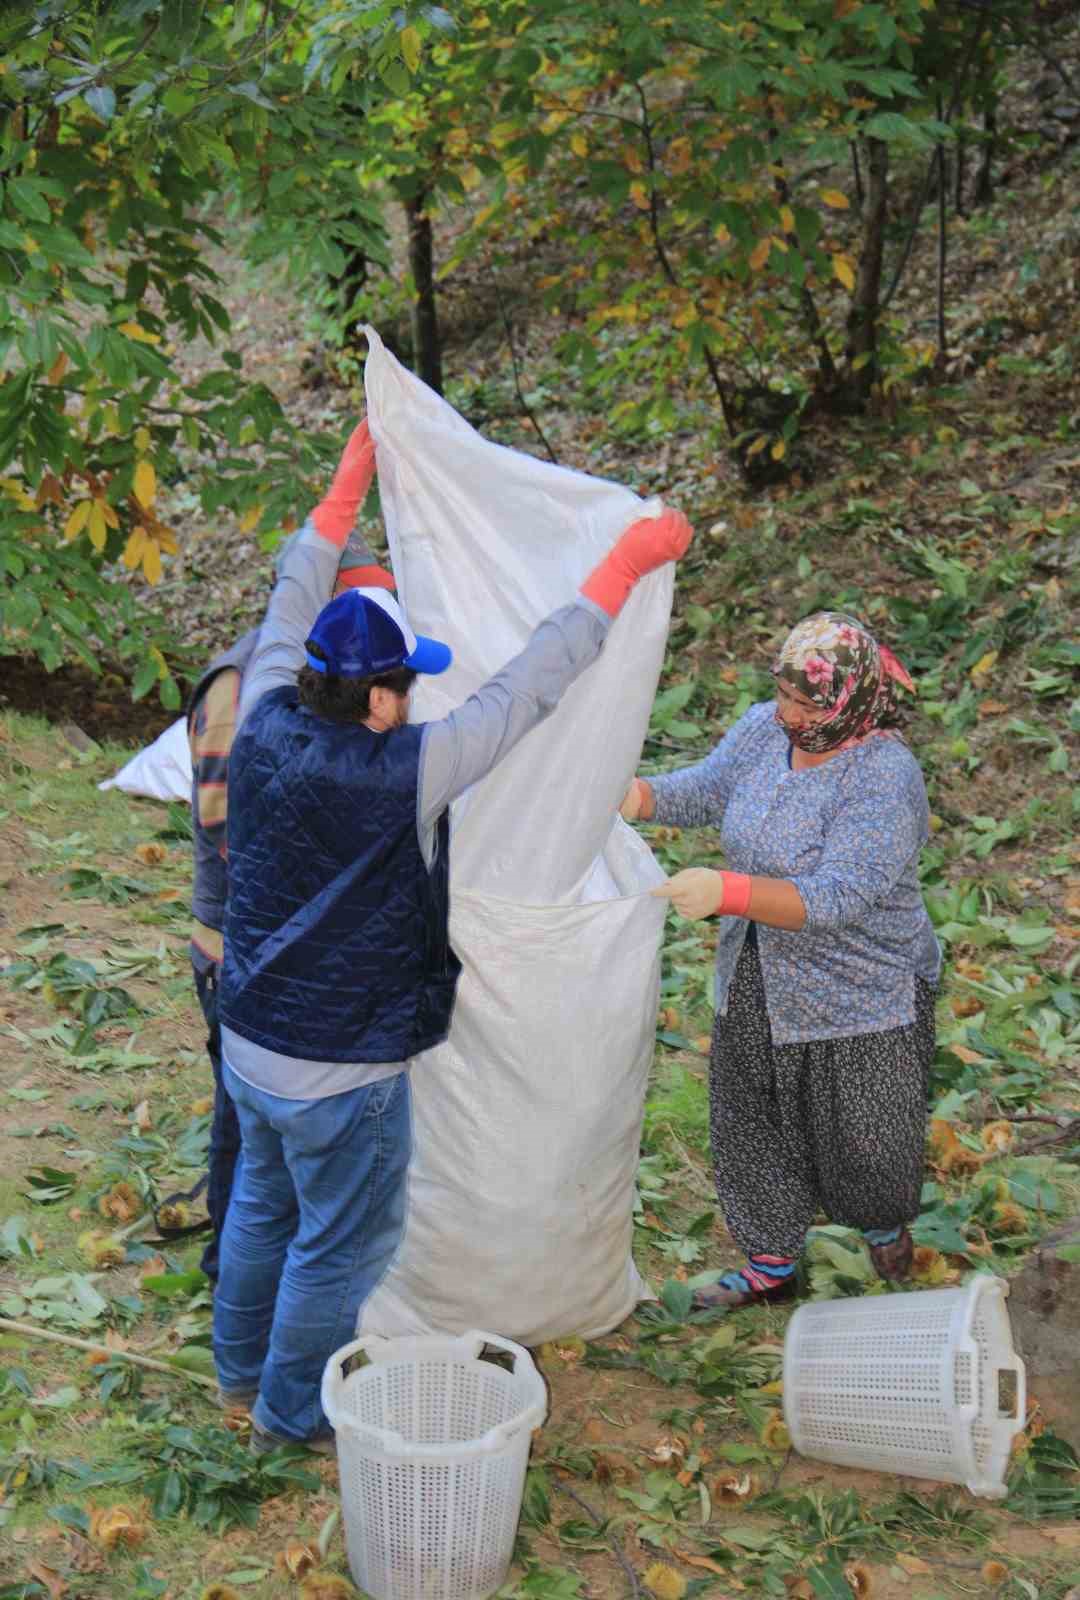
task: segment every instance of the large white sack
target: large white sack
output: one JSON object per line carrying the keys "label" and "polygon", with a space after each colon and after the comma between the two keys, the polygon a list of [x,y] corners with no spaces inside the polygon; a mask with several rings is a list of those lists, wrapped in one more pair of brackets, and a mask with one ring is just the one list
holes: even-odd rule
{"label": "large white sack", "polygon": [[[451,940],[463,966],[449,1039],[413,1066],[415,1142],[405,1235],[397,1260],[361,1312],[360,1330],[385,1334],[488,1327],[526,1344],[572,1334],[594,1337],[622,1322],[644,1290],[630,1255],[634,1182],[659,989],[659,945],[665,905],[645,892],[664,877],[644,842],[617,817],[617,806],[637,763],[663,657],[673,586],[671,566],[640,584],[612,629],[600,660],[573,686],[554,715],[452,808]],[[537,621],[568,600],[624,527],[646,509],[630,491],[491,444],[388,354],[370,328],[366,382],[368,415],[378,450],[380,494],[400,596],[413,628],[448,640],[456,656],[450,672],[415,685],[413,717],[436,718],[458,704],[525,644]]]}
{"label": "large white sack", "polygon": [[126,792],[163,801],[177,800],[191,802],[192,769],[186,719],[180,718],[172,724],[149,746],[138,752],[113,777],[98,783],[98,790],[118,788]]}

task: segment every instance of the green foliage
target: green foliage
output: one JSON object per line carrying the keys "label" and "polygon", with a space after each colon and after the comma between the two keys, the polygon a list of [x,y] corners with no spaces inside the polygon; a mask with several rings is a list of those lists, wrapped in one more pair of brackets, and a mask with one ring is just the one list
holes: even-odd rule
{"label": "green foliage", "polygon": [[[138,0],[102,7],[88,3],[8,8],[0,22],[5,71],[0,109],[0,470],[4,512],[0,527],[0,649],[36,653],[49,668],[74,651],[96,672],[105,645],[131,666],[136,696],[156,687],[166,708],[178,709],[181,694],[172,668],[186,659],[174,639],[113,576],[120,561],[155,584],[176,539],[161,515],[162,486],[190,482],[207,517],[229,508],[267,529],[291,526],[311,496],[310,480],[335,447],[288,426],[275,395],[243,374],[241,356],[227,346],[199,378],[186,379],[175,359],[176,347],[200,338],[215,347],[232,332],[207,255],[223,238],[206,216],[206,196],[231,186],[250,210],[288,191],[294,197],[284,226],[297,257],[327,264],[325,169],[333,172],[340,193],[350,171],[350,129],[337,114],[337,96],[346,79],[371,103],[408,85],[408,62],[432,25],[425,6],[313,1],[303,7],[150,7]],[[349,227],[369,248],[376,233],[356,220],[363,206],[353,191]]]}

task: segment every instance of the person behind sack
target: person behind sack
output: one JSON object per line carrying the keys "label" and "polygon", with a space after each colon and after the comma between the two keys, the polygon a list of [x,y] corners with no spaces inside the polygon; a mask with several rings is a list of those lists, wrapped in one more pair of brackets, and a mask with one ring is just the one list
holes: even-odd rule
{"label": "person behind sack", "polygon": [[[374,473],[374,447],[363,422],[351,438],[329,496],[313,512],[284,568],[244,681],[229,780],[229,892],[220,1001],[224,1082],[238,1109],[243,1145],[221,1245],[221,1275],[214,1305],[214,1352],[223,1403],[252,1407],[252,1448],[259,1453],[289,1441],[334,1448],[318,1389],[327,1357],[353,1337],[360,1308],[388,1267],[402,1235],[411,1140],[409,1063],[447,1036],[460,965],[448,939],[449,843],[448,805],[504,758],[598,655],[610,625],[640,577],[683,553],[691,535],[686,519],[674,511],[632,523],[573,600],[539,624],[525,650],[447,717],[424,724],[408,723],[409,691],[417,673],[442,673],[452,660],[446,645],[414,634],[392,595],[370,586],[326,602],[339,551]],[[484,627],[482,616],[452,619],[457,627]]]}
{"label": "person behind sack", "polygon": [[879,1276],[899,1280],[909,1271],[913,1244],[906,1224],[918,1214],[940,954],[920,892],[918,854],[928,835],[928,807],[921,770],[897,729],[896,685],[914,687],[895,657],[858,622],[840,613],[822,611],[794,627],[772,665],[777,699],[750,707],[703,762],[663,777],[635,778],[620,809],[625,819],[719,828],[729,872],[689,867],[658,888],[686,918],[720,915],[716,970],[717,1009],[710,1058],[710,1126],[716,1188],[729,1231],[748,1258],[742,1267],[696,1295],[698,1307],[735,1307],[788,1292],[807,1229],[818,1211],[863,1231]]}
{"label": "person behind sack", "polygon": [[[253,652],[259,629],[249,631],[211,662],[196,685],[189,702],[187,722],[192,768],[191,810],[193,839],[192,925],[190,954],[196,991],[208,1031],[207,1050],[212,1066],[215,1088],[208,1157],[207,1210],[212,1232],[199,1266],[215,1284],[218,1276],[219,1241],[231,1192],[241,1136],[234,1106],[222,1083],[218,999],[227,880],[227,777],[243,674]],[[359,532],[352,532],[341,558],[337,579],[337,590],[374,583],[394,583],[381,568]],[[296,535],[280,550],[275,569],[279,576],[283,560]]]}

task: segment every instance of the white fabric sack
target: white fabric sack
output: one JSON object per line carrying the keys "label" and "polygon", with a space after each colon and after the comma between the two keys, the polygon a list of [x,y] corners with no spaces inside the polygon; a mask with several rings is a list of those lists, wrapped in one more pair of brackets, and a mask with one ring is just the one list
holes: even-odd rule
{"label": "white fabric sack", "polygon": [[98,790],[118,788],[126,792],[167,802],[174,800],[190,802],[193,777],[186,718],[180,718],[167,728],[153,743],[136,754],[113,777],[98,783]]}
{"label": "white fabric sack", "polygon": [[[404,1240],[396,1261],[360,1313],[359,1330],[387,1335],[488,1327],[528,1346],[561,1335],[597,1336],[622,1322],[645,1290],[631,1258],[632,1210],[643,1106],[653,1049],[659,986],[659,947],[665,904],[645,892],[664,877],[646,845],[616,812],[638,761],[664,652],[673,586],[671,565],[640,583],[612,628],[601,658],[571,687],[556,712],[452,808],[451,941],[463,965],[449,1039],[417,1059],[412,1070],[415,1140]],[[447,640],[456,658],[447,674],[416,681],[412,714],[418,721],[438,717],[460,703],[523,646],[543,616],[572,600],[581,582],[631,520],[650,511],[628,490],[485,442],[453,409],[395,361],[370,328],[366,386],[369,423],[377,445],[380,492],[400,598],[413,629]]]}

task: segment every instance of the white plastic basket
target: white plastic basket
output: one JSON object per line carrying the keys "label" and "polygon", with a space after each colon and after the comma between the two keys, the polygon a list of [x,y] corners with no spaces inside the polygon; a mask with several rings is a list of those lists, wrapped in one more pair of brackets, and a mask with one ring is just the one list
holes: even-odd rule
{"label": "white plastic basket", "polygon": [[1026,1412],[1025,1368],[1013,1348],[1006,1306],[1007,1282],[991,1275],[974,1275],[963,1287],[804,1304],[789,1322],[784,1351],[784,1415],[795,1449],[805,1456],[837,1464],[964,1484],[975,1495],[998,1498],[1006,1493],[1004,1477],[1013,1437],[1022,1427]]}
{"label": "white plastic basket", "polygon": [[[543,1422],[547,1409],[546,1386],[526,1350],[508,1340],[476,1330],[459,1336],[361,1337],[338,1351],[328,1361],[322,1381],[322,1405],[336,1433],[345,1534],[350,1569],[358,1586],[376,1600],[482,1600],[504,1583],[519,1517],[532,1430]],[[513,1369],[483,1357],[486,1348],[511,1356]]]}

